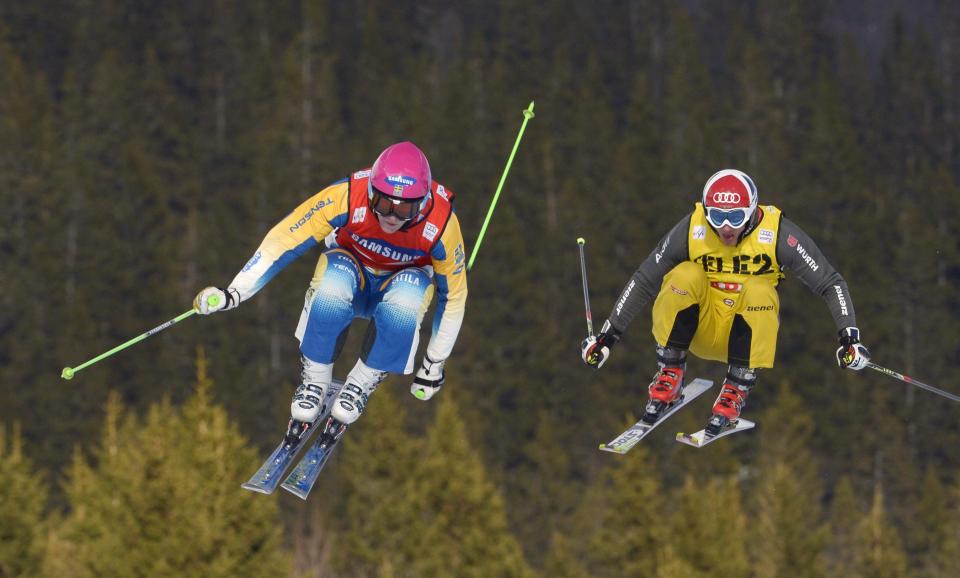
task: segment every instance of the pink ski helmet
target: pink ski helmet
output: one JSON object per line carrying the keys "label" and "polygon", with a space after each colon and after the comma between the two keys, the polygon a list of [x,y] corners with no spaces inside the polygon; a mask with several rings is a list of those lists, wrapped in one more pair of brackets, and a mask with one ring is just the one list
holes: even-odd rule
{"label": "pink ski helmet", "polygon": [[727,224],[734,228],[738,228],[750,220],[758,205],[758,195],[756,186],[750,177],[741,171],[733,169],[725,169],[716,173],[707,181],[703,191],[702,203],[708,220],[713,227],[719,228]]}
{"label": "pink ski helmet", "polygon": [[431,189],[431,173],[428,161],[424,153],[415,145],[407,140],[387,147],[379,156],[373,164],[369,181],[370,185],[370,197],[373,197],[374,190],[382,194],[396,199],[407,200],[421,199],[427,196]]}

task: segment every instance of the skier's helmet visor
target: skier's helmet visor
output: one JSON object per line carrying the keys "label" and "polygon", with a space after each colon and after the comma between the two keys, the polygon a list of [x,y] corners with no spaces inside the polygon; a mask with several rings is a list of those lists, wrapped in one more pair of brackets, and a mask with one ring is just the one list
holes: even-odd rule
{"label": "skier's helmet visor", "polygon": [[728,210],[712,207],[707,207],[707,217],[710,223],[716,228],[720,228],[726,224],[734,228],[740,227],[747,220],[749,213],[748,209],[740,208],[728,209]]}
{"label": "skier's helmet visor", "polygon": [[377,214],[383,217],[387,217],[393,215],[404,221],[408,221],[414,218],[419,212],[423,203],[423,199],[403,199],[391,196],[381,191],[376,188],[372,187],[372,194],[370,202],[372,210]]}

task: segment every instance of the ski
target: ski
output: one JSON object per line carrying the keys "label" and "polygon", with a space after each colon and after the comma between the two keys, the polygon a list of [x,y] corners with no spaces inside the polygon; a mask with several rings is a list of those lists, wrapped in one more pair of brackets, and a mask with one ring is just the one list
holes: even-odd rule
{"label": "ski", "polygon": [[[252,477],[245,483],[241,485],[243,489],[270,495],[276,488],[282,479],[283,474],[307,443],[317,425],[324,423],[329,410],[317,418],[302,434],[297,443],[290,443],[285,437]],[[334,380],[326,393],[326,407],[330,408],[334,396],[338,393],[343,384],[341,380]]]}
{"label": "ski", "polygon": [[713,386],[713,381],[697,378],[684,387],[680,399],[660,416],[652,425],[641,420],[608,443],[599,445],[599,449],[620,454],[624,454],[634,447],[638,442],[675,412],[701,395]]}
{"label": "ski", "polygon": [[322,469],[335,449],[338,441],[348,426],[338,422],[331,417],[328,417],[323,431],[317,438],[312,446],[282,484],[283,488],[300,498],[306,500]]}
{"label": "ski", "polygon": [[698,448],[709,444],[716,440],[729,435],[754,428],[756,423],[742,418],[728,425],[716,435],[712,436],[708,435],[705,429],[699,431],[691,434],[678,433],[676,436],[676,441]]}

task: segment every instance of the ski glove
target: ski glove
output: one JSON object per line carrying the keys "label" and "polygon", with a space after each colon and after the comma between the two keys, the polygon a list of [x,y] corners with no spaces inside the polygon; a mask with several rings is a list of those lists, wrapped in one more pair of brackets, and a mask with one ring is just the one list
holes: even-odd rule
{"label": "ski glove", "polygon": [[424,401],[429,400],[433,395],[439,391],[443,384],[445,379],[444,365],[446,361],[433,361],[425,354],[422,361],[421,367],[417,372],[410,390],[413,395],[417,398]]}
{"label": "ski glove", "polygon": [[867,348],[860,343],[860,336],[858,328],[854,327],[847,327],[839,332],[839,340],[840,346],[836,352],[838,364],[841,368],[849,368],[858,371],[862,370],[867,367],[867,364],[870,360],[870,354]]}
{"label": "ski glove", "polygon": [[[207,287],[198,293],[194,300],[194,308],[199,314],[206,315],[219,311],[232,309],[238,306],[240,302],[240,296],[238,291],[232,288],[224,289],[213,287]],[[211,297],[218,297],[217,303],[212,305],[209,301]]]}
{"label": "ski glove", "polygon": [[605,362],[609,355],[611,349],[620,339],[623,333],[612,327],[609,321],[606,321],[599,334],[595,336],[588,336],[583,342],[581,346],[581,355],[584,362],[589,366],[595,369],[599,369]]}

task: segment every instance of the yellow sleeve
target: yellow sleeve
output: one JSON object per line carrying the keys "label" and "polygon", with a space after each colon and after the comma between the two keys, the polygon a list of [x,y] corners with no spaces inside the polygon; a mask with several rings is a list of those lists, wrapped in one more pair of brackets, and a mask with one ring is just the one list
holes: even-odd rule
{"label": "yellow sleeve", "polygon": [[432,335],[426,351],[431,360],[442,361],[449,357],[457,338],[463,321],[467,296],[466,249],[457,215],[453,212],[440,239],[431,253],[435,285],[437,289],[438,302],[434,316]]}
{"label": "yellow sleeve", "polygon": [[236,289],[242,301],[250,298],[286,266],[311,248],[319,244],[333,229],[345,225],[347,217],[349,193],[349,181],[345,179],[329,186],[302,203],[269,231],[254,254],[230,284],[230,289]]}

